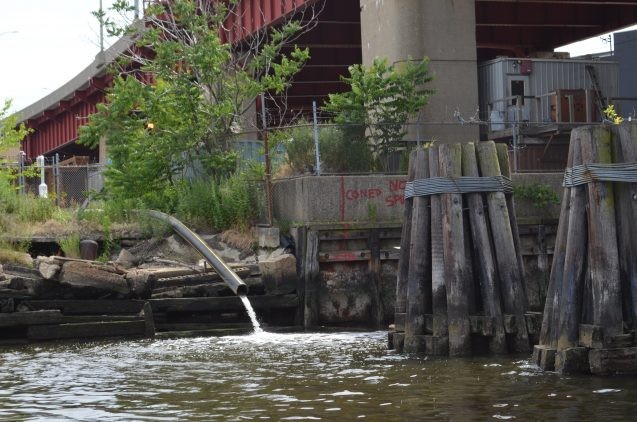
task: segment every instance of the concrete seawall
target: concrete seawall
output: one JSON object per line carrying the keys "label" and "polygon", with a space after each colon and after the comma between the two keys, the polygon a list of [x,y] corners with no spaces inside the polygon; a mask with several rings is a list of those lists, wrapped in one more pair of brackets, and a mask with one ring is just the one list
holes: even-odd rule
{"label": "concrete seawall", "polygon": [[[273,199],[274,215],[277,220],[298,224],[317,223],[362,222],[402,222],[404,205],[405,175],[365,175],[363,176],[309,176],[276,181],[273,185]],[[516,214],[522,221],[554,219],[559,218],[559,204],[552,204],[546,207],[535,206],[531,201],[516,197]],[[560,198],[563,173],[529,173],[513,175],[514,185],[540,184],[552,189]]]}

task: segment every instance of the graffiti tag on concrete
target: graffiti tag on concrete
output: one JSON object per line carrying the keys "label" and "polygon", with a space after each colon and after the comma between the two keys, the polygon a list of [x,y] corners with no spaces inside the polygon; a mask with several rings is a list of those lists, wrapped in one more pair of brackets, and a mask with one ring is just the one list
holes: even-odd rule
{"label": "graffiti tag on concrete", "polygon": [[345,192],[345,199],[349,201],[369,200],[370,199],[383,198],[383,204],[387,207],[391,208],[404,205],[404,192],[406,181],[399,179],[387,181],[387,185],[363,189],[347,189]]}

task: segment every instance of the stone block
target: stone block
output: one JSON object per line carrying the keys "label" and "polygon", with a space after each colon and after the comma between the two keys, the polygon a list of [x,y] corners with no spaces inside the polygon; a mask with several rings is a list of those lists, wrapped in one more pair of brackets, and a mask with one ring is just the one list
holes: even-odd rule
{"label": "stone block", "polygon": [[432,336],[418,335],[412,336],[406,336],[404,342],[404,351],[407,353],[420,354],[424,354],[426,351],[426,345],[427,341],[426,337],[430,337]]}
{"label": "stone block", "polygon": [[265,289],[268,294],[285,294],[295,292],[297,287],[296,258],[290,254],[286,254],[270,260],[262,261],[259,264],[263,282]]}
{"label": "stone block", "polygon": [[126,269],[130,269],[130,268],[134,267],[135,258],[132,253],[131,253],[126,249],[121,249],[116,260],[115,259],[115,263]]}
{"label": "stone block", "polygon": [[628,348],[606,349],[594,349],[590,351],[589,357],[590,373],[597,375],[628,374],[633,375],[637,375],[637,347],[626,347]]}
{"label": "stone block", "polygon": [[172,235],[166,238],[166,243],[170,251],[175,254],[183,256],[187,256],[192,253],[191,248],[185,243],[176,235]]}
{"label": "stone block", "polygon": [[40,274],[44,279],[51,280],[56,278],[61,268],[59,264],[44,261],[40,261],[38,266],[38,270]]}
{"label": "stone block", "polygon": [[590,372],[589,361],[589,352],[591,349],[584,347],[576,347],[570,348],[558,352],[555,357],[555,370],[564,374],[585,374]]}
{"label": "stone block", "polygon": [[257,227],[256,232],[257,230],[258,246],[262,248],[278,248],[280,243],[280,237],[279,228],[275,227]]}
{"label": "stone block", "polygon": [[532,362],[545,371],[555,371],[556,349],[541,345],[535,345],[533,349]]}

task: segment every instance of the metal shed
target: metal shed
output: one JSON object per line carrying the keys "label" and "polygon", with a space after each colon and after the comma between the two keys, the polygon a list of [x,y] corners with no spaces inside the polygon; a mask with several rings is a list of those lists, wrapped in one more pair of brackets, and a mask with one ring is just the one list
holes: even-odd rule
{"label": "metal shed", "polygon": [[479,64],[479,91],[481,118],[489,122],[487,130],[492,138],[511,136],[511,129],[515,122],[526,127],[528,133],[540,134],[558,131],[566,126],[601,121],[600,107],[610,99],[617,96],[618,78],[618,62],[594,60],[517,58],[502,57]]}

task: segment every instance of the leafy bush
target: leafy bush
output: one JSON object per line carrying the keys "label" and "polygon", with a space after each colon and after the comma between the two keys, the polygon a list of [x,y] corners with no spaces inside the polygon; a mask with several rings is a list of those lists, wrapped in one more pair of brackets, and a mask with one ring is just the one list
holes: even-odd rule
{"label": "leafy bush", "polygon": [[283,144],[286,151],[286,160],[288,165],[297,173],[302,173],[314,168],[315,164],[315,145],[313,128],[308,121],[302,119],[297,122],[295,126],[273,132],[270,136],[272,143],[276,145]]}
{"label": "leafy bush", "polygon": [[319,135],[321,154],[321,159],[326,171],[331,172],[367,172],[373,169],[373,161],[372,153],[364,137],[352,136],[348,136],[349,131],[343,131],[335,126],[325,126],[320,129]]}
{"label": "leafy bush", "polygon": [[[349,130],[343,130],[339,127],[334,125],[324,125],[319,128],[319,141],[321,168],[323,172],[366,172],[371,170],[373,166],[372,154],[364,137],[356,136]],[[304,120],[300,120],[294,126],[274,132],[272,136],[275,141],[283,143],[285,147],[287,164],[297,173],[302,173],[313,170],[316,164],[314,130],[313,125]]]}
{"label": "leafy bush", "polygon": [[549,186],[537,183],[530,183],[532,184],[516,185],[514,188],[514,192],[515,196],[529,201],[534,207],[542,208],[552,204],[558,204],[560,200],[559,196]]}
{"label": "leafy bush", "polygon": [[355,65],[349,67],[350,77],[341,77],[343,82],[350,86],[351,90],[346,92],[331,94],[323,110],[333,114],[335,123],[345,124],[349,131],[353,132],[353,137],[365,137],[374,155],[391,151],[397,147],[395,141],[403,139],[405,132],[405,124],[410,117],[424,107],[434,92],[425,85],[433,79],[428,70],[428,58],[418,61],[409,60],[396,64],[390,64],[386,58],[375,58],[371,66]]}

